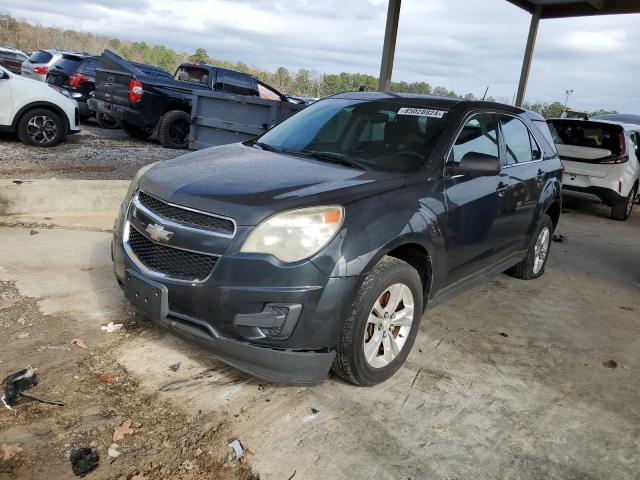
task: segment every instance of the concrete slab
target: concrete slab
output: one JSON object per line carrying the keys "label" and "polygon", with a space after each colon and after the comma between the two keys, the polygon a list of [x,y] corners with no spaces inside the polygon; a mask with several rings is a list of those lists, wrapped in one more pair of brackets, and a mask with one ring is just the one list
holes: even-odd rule
{"label": "concrete slab", "polygon": [[[636,209],[628,223],[611,221],[602,205],[567,200],[559,229],[567,241],[553,244],[550,262],[545,276],[529,283],[502,276],[426,313],[417,342],[406,364],[392,380],[373,388],[356,388],[333,378],[316,387],[304,388],[264,384],[241,374],[144,321],[148,335],[128,337],[116,352],[121,364],[146,388],[188,413],[224,412],[236,434],[253,453],[252,463],[263,479],[306,479],[490,478],[513,479],[635,479],[640,468],[640,343],[640,214]],[[48,312],[72,312],[74,317],[95,326],[125,305],[110,272],[107,233],[53,230],[30,236],[28,230],[3,228],[0,232],[3,247],[0,251],[1,278],[15,280],[22,294],[37,296],[40,307]],[[181,368],[175,373],[167,366],[181,361]]]}

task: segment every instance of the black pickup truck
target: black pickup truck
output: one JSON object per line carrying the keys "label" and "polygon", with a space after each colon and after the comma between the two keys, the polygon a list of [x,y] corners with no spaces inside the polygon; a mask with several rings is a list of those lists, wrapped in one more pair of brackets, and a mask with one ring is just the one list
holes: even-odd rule
{"label": "black pickup truck", "polygon": [[156,131],[158,139],[163,146],[171,148],[186,148],[188,144],[192,95],[195,90],[203,89],[239,95],[252,96],[273,100],[288,101],[281,93],[250,75],[202,63],[184,63],[178,66],[173,78],[163,78],[149,75],[134,64],[122,58],[109,50],[105,50],[101,57],[96,76],[95,98],[89,101],[89,106],[94,111],[109,115],[119,120],[123,128],[130,136],[141,139],[147,139]]}

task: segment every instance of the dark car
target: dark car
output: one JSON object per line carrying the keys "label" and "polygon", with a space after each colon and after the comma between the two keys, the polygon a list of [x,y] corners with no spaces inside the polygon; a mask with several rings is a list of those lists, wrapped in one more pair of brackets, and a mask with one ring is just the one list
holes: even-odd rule
{"label": "dark car", "polygon": [[561,209],[561,164],[544,119],[535,113],[496,103],[402,94],[346,93],[318,101],[254,140],[206,149],[146,167],[135,176],[114,228],[113,255],[116,276],[127,298],[152,319],[208,349],[212,354],[241,370],[275,382],[312,383],[324,380],[330,369],[351,383],[371,386],[388,378],[402,365],[415,340],[423,311],[502,271],[526,280],[542,276]]}
{"label": "dark car", "polygon": [[195,90],[208,90],[246,96],[254,96],[266,99],[281,101],[288,101],[285,97],[274,89],[250,75],[202,63],[189,62],[179,65],[172,78],[159,78],[139,69],[132,63],[107,50],[103,53],[97,73],[95,99],[90,100],[90,106],[93,110],[110,115],[118,119],[126,132],[134,138],[147,139],[156,131],[160,143],[169,148],[187,148],[190,125],[190,119],[192,97]]}
{"label": "dark car", "polygon": [[22,65],[28,58],[26,54],[20,51],[8,48],[0,47],[0,64],[6,68],[13,73],[17,74],[21,74],[21,69]]}

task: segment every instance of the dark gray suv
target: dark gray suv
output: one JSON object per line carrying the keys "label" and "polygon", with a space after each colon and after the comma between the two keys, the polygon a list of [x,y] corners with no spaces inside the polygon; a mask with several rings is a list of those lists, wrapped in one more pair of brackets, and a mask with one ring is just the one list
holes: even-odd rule
{"label": "dark gray suv", "polygon": [[320,100],[252,141],[202,150],[143,168],[133,180],[114,229],[113,255],[116,276],[128,299],[152,319],[200,345],[229,364],[266,380],[306,384],[323,381],[330,369],[351,383],[370,386],[388,378],[401,366],[413,345],[425,309],[449,298],[491,276],[505,271],[518,278],[533,279],[543,274],[553,232],[561,211],[561,164],[543,117],[508,105],[424,96],[374,93],[347,93]]}

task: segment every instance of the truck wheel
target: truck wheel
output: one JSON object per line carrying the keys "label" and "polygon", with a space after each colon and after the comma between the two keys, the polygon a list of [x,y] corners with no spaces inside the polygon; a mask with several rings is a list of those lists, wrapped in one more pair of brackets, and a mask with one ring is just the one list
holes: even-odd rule
{"label": "truck wheel", "polygon": [[164,114],[160,120],[158,128],[158,138],[161,144],[168,148],[183,149],[188,147],[188,140],[190,128],[190,115],[184,111],[174,110]]}
{"label": "truck wheel", "polygon": [[123,130],[131,137],[137,139],[143,140],[147,140],[151,136],[152,132],[148,130],[139,127],[131,124],[125,121],[121,121],[120,124]]}
{"label": "truck wheel", "polygon": [[22,142],[29,145],[43,147],[51,147],[60,143],[66,135],[66,125],[58,114],[46,109],[35,108],[24,113],[18,122],[17,131],[18,136]]}
{"label": "truck wheel", "polygon": [[627,197],[619,202],[613,205],[611,209],[611,218],[617,220],[622,221],[626,221],[629,217],[632,211],[636,196],[638,187],[639,186],[635,185]]}
{"label": "truck wheel", "polygon": [[509,275],[524,280],[531,280],[539,277],[544,274],[545,269],[551,244],[551,239],[554,228],[551,218],[546,214],[542,216],[535,233],[532,237],[530,246],[526,258],[505,272]]}
{"label": "truck wheel", "polygon": [[120,127],[119,121],[115,118],[110,116],[103,113],[98,112],[96,115],[96,120],[99,126],[104,129],[116,129]]}
{"label": "truck wheel", "polygon": [[406,262],[392,257],[384,257],[366,277],[354,301],[352,310],[344,325],[342,334],[337,346],[337,354],[332,367],[333,372],[347,381],[357,385],[371,386],[390,378],[403,364],[411,349],[418,331],[422,313],[423,296],[421,279],[417,271]]}

